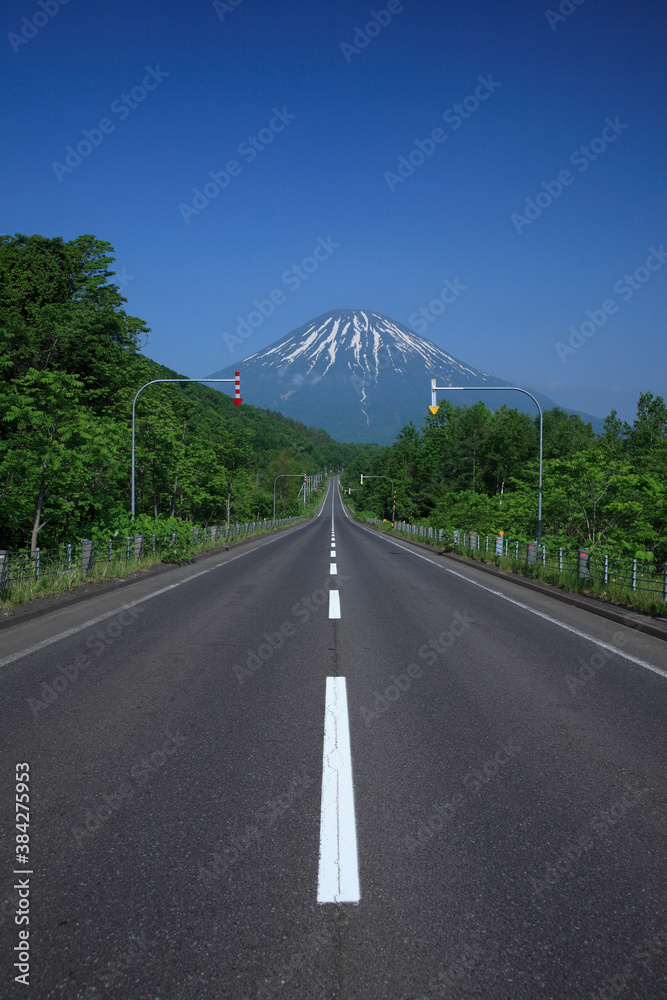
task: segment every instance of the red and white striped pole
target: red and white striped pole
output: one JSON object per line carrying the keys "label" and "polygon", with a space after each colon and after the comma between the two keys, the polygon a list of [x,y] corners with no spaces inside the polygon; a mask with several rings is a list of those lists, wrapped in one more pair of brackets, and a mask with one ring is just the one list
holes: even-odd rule
{"label": "red and white striped pole", "polygon": [[242,403],[242,399],[240,395],[240,373],[235,371],[235,385],[234,402],[237,407]]}

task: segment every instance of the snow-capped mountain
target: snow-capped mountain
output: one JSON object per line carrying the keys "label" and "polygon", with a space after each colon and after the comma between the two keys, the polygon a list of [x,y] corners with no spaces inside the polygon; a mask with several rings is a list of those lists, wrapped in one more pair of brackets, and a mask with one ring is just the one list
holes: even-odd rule
{"label": "snow-capped mountain", "polygon": [[[322,428],[340,441],[391,443],[409,420],[420,426],[430,403],[430,380],[436,377],[438,385],[502,386],[509,384],[457,360],[428,340],[379,313],[360,310],[333,310],[302,326],[262,350],[229,367],[215,373],[210,377],[231,378],[240,369],[242,397],[246,403],[280,412],[306,424]],[[524,395],[485,391],[477,394],[472,387],[470,392],[450,394],[453,403],[470,405],[481,398],[490,409],[505,404],[534,414],[534,404]],[[538,396],[543,407],[555,406],[551,400]]]}

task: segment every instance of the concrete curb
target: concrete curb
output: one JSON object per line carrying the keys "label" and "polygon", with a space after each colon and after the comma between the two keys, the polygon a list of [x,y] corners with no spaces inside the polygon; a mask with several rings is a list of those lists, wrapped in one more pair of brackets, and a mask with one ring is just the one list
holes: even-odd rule
{"label": "concrete curb", "polygon": [[517,585],[543,594],[563,603],[585,610],[604,618],[667,641],[667,620],[662,623],[636,612],[609,604],[601,599],[574,594],[554,586],[506,571],[474,559],[467,559],[454,553],[447,553],[425,543],[388,532],[382,532],[376,526],[363,523],[365,527],[377,531],[397,542],[412,545],[488,574],[511,582]]}
{"label": "concrete curb", "polygon": [[[145,569],[138,569],[130,575],[121,579],[100,582],[82,583],[74,592],[37,598],[20,605],[0,611],[0,630],[32,620],[50,613],[123,588],[139,581],[165,574],[183,567],[184,563],[161,563]],[[274,536],[280,532],[287,532],[303,525],[309,518],[302,522],[277,528],[273,531],[253,535],[226,545],[222,545],[197,554],[194,562],[198,562],[227,551],[247,545],[251,542]]]}

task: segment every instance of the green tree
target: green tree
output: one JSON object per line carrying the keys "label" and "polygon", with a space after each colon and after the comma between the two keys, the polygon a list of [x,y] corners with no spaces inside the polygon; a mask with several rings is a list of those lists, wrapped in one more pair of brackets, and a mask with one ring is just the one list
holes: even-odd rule
{"label": "green tree", "polygon": [[[577,414],[566,414],[560,407],[554,407],[543,414],[543,454],[545,459],[556,458],[564,459],[569,458],[581,451],[591,447],[595,439],[595,435],[591,423],[585,424]],[[539,418],[536,418],[536,425],[539,429]]]}
{"label": "green tree", "polygon": [[474,406],[465,408],[458,421],[458,452],[464,467],[469,465],[469,477],[467,476],[471,491],[474,495],[478,488],[478,476],[482,477],[486,471],[487,447],[491,431],[492,417],[490,412],[480,400]]}
{"label": "green tree", "polygon": [[30,370],[1,393],[3,424],[11,433],[3,441],[3,472],[20,487],[16,491],[18,506],[16,521],[25,531],[29,530],[31,551],[34,558],[40,532],[50,522],[56,521],[66,525],[74,510],[89,512],[91,497],[86,489],[96,465],[109,463],[109,456],[102,427],[91,418],[83,398],[83,384],[74,376],[63,372]]}
{"label": "green tree", "polygon": [[515,409],[509,409],[503,405],[493,416],[488,442],[489,448],[489,475],[487,479],[487,487],[493,490],[502,497],[512,476],[519,477],[527,462],[534,460],[538,453],[539,439],[534,423],[528,415]]}
{"label": "green tree", "polygon": [[631,446],[636,456],[646,455],[655,450],[664,450],[667,443],[667,407],[662,397],[654,397],[651,392],[640,393],[637,409],[637,416],[634,422],[630,436]]}

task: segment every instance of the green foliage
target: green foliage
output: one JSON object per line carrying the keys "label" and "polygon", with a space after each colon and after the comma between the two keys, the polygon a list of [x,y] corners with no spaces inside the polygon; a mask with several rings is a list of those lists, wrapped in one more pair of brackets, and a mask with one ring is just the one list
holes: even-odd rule
{"label": "green foliage", "polygon": [[[178,533],[182,521],[207,525],[260,519],[273,516],[273,482],[280,471],[316,473],[329,466],[338,468],[360,451],[360,446],[339,444],[322,431],[247,405],[236,408],[228,395],[194,382],[156,384],[143,391],[136,404],[136,523],[130,521],[131,409],[136,390],[151,380],[179,376],[140,354],[141,340],[150,331],[143,321],[124,313],[124,298],[112,280],[113,248],[89,234],[70,241],[18,234],[0,239],[0,548],[49,547],[80,538],[132,535],[139,525],[171,526]],[[278,480],[276,516],[297,514],[299,480]]]}
{"label": "green foliage", "polygon": [[[392,476],[396,491],[398,520],[494,535],[501,531],[523,541],[537,537],[539,420],[504,406],[491,414],[480,402],[471,408],[457,407],[446,400],[435,415],[428,414],[419,430],[409,423],[391,447],[357,455],[346,470],[342,485],[359,486],[359,474]],[[667,458],[667,408],[661,397],[641,394],[633,427],[619,420],[614,410],[606,419],[604,433],[596,438],[591,426],[557,408],[544,413],[542,533],[564,547],[585,544],[592,550],[605,546],[658,564],[667,561],[667,485],[663,476]],[[369,517],[391,517],[390,490],[386,481],[369,479],[363,487],[363,506]]]}

